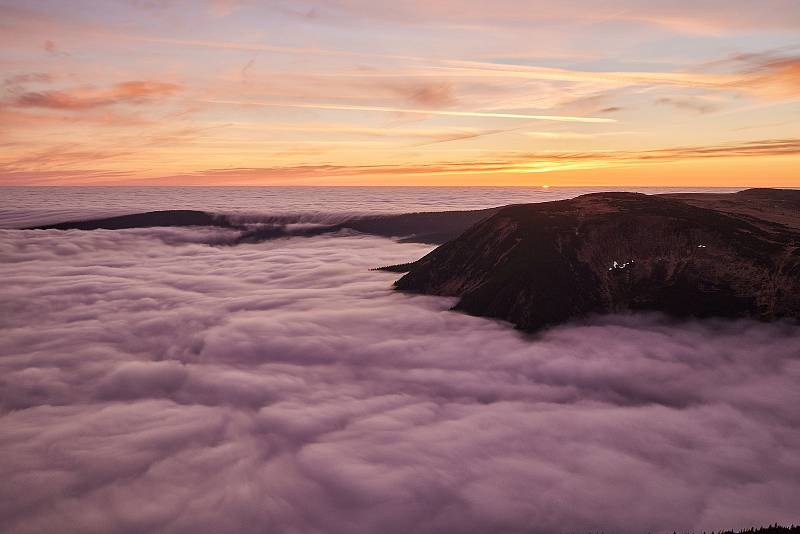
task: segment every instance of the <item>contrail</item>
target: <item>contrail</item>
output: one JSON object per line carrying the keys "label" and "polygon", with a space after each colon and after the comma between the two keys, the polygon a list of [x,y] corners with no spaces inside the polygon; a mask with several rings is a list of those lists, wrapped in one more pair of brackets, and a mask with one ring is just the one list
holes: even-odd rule
{"label": "contrail", "polygon": [[201,102],[217,104],[268,107],[281,107],[311,109],[355,111],[409,113],[418,114],[466,117],[502,118],[568,122],[597,123],[610,123],[617,121],[613,119],[606,118],[548,115],[532,115],[526,114],[504,113],[457,111],[397,108],[389,107],[346,105],[319,103],[292,103],[220,100],[201,100]]}

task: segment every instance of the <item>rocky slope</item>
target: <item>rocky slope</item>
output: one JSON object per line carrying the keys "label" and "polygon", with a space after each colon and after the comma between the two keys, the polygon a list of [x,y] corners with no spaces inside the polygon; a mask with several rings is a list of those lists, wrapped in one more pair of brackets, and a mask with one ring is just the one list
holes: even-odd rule
{"label": "rocky slope", "polygon": [[409,272],[395,284],[401,290],[460,297],[456,309],[472,314],[508,320],[521,329],[533,330],[594,313],[612,313],[651,309],[677,316],[751,317],[761,319],[800,318],[800,190],[749,190],[734,194],[648,195],[633,193],[594,193],[568,200],[506,207],[406,268]]}

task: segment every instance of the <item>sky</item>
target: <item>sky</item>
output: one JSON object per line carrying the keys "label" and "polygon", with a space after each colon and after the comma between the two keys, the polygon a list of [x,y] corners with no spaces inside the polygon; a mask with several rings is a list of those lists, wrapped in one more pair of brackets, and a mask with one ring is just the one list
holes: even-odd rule
{"label": "sky", "polygon": [[796,0],[676,0],[669,2],[638,0],[460,0],[420,1],[315,0],[271,1],[238,0],[0,0],[0,185],[491,185],[800,186],[800,3]]}

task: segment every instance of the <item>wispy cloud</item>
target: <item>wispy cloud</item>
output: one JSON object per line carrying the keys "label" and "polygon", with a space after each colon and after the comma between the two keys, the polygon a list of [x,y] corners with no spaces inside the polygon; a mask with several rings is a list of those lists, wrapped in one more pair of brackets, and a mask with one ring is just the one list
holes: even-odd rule
{"label": "wispy cloud", "polygon": [[414,83],[394,84],[390,86],[391,90],[397,93],[406,100],[413,104],[436,108],[452,106],[458,102],[453,84],[449,82],[435,82],[433,83]]}
{"label": "wispy cloud", "polygon": [[330,11],[370,18],[374,20],[393,21],[469,29],[507,27],[513,24],[525,26],[535,25],[558,24],[570,27],[585,28],[593,24],[626,23],[659,28],[674,32],[702,35],[716,35],[730,31],[800,28],[800,9],[793,0],[765,0],[764,4],[740,0],[695,2],[688,0],[675,0],[671,2],[654,2],[647,0],[610,0],[588,4],[578,1],[566,1],[555,5],[544,0],[530,0],[523,2],[512,0],[495,0],[489,10],[481,0],[442,0],[438,2],[407,1],[394,3],[389,10],[365,0],[355,0],[331,5],[323,0],[312,0],[312,3]]}
{"label": "wispy cloud", "polygon": [[7,88],[15,88],[26,84],[37,83],[44,84],[52,82],[55,78],[52,74],[41,72],[32,72],[34,73],[29,73],[13,75],[8,77],[3,80],[3,85]]}
{"label": "wispy cloud", "polygon": [[730,59],[730,63],[741,68],[744,75],[740,85],[771,97],[780,98],[800,98],[800,56],[789,56],[770,53],[762,53],[760,54],[739,54]]}
{"label": "wispy cloud", "polygon": [[43,47],[45,51],[54,56],[65,56],[70,55],[62,50],[55,42],[51,40],[45,40]]}
{"label": "wispy cloud", "polygon": [[116,84],[107,89],[82,88],[70,90],[58,90],[35,92],[26,92],[17,96],[13,102],[16,106],[25,107],[58,109],[63,110],[83,110],[108,106],[121,103],[140,104],[158,98],[172,95],[180,89],[178,85],[171,83],[148,81],[128,81]]}
{"label": "wispy cloud", "polygon": [[439,176],[460,175],[541,173],[549,172],[599,169],[663,163],[674,163],[695,160],[729,158],[750,158],[786,156],[800,156],[800,139],[767,139],[736,144],[680,147],[640,151],[542,152],[499,153],[490,158],[422,164],[340,165],[329,164],[209,169],[196,172],[142,179],[129,176],[118,183],[145,185],[149,183],[158,183],[170,185],[202,185],[217,184],[238,185],[318,183],[325,180],[335,180],[339,178]]}
{"label": "wispy cloud", "polygon": [[232,14],[241,7],[241,0],[211,0],[209,9],[211,14],[217,17],[225,17]]}
{"label": "wispy cloud", "polygon": [[701,114],[710,113],[718,110],[720,107],[718,103],[712,102],[706,99],[696,97],[692,98],[678,97],[661,97],[654,102],[658,105],[666,105],[681,110],[689,111]]}
{"label": "wispy cloud", "polygon": [[7,169],[13,172],[25,169],[50,169],[75,165],[82,166],[86,164],[92,165],[101,160],[114,159],[132,154],[131,150],[119,149],[85,148],[78,144],[65,144],[65,145],[50,147],[46,150],[33,152],[20,157],[14,158],[0,165],[0,169]]}
{"label": "wispy cloud", "polygon": [[[435,57],[348,51],[327,48],[279,46],[260,43],[191,40],[135,35],[128,35],[123,38],[141,41],[193,47],[272,52],[284,54],[331,56],[400,61],[410,64],[391,72],[379,70],[359,70],[347,72],[348,77],[395,77],[423,79],[427,77],[526,80],[604,84],[606,90],[630,86],[667,86],[725,91],[744,91],[757,94],[769,93],[774,96],[793,96],[797,94],[798,76],[797,58],[788,57],[765,57],[760,54],[745,54],[734,57],[731,61],[741,67],[731,72],[714,72],[695,67],[690,69],[670,71],[629,71],[595,70],[538,66]],[[435,85],[425,85],[414,88],[411,83],[406,86],[411,95],[418,94],[421,99],[431,98],[438,100],[453,101],[452,83],[443,82]]]}

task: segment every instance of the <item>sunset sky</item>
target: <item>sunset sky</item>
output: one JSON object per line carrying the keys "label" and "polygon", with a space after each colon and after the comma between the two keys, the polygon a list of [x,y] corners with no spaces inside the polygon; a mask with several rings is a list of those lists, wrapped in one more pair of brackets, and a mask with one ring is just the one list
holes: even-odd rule
{"label": "sunset sky", "polygon": [[800,186],[800,2],[796,0],[546,0],[413,0],[407,1],[329,0],[257,1],[240,0],[0,0],[0,185],[641,185]]}

